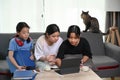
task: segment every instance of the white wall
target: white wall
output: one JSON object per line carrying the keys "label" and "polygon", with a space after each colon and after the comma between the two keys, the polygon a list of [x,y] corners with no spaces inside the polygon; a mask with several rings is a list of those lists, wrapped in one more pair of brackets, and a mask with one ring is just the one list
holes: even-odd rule
{"label": "white wall", "polygon": [[78,6],[76,1],[78,0],[63,0],[65,1],[61,0],[45,0],[45,24],[46,26],[51,23],[55,23],[58,24],[61,30],[62,31],[66,31],[69,25],[73,24],[77,24],[78,22],[78,16],[79,18],[78,13],[78,9],[77,8]]}
{"label": "white wall", "polygon": [[[44,32],[48,24],[55,23],[59,26],[61,31],[67,31],[68,27],[69,26],[73,24],[79,25],[82,30],[85,28],[85,27],[80,16],[82,10],[87,11],[89,10],[91,16],[95,17],[99,20],[100,28],[104,33],[105,21],[105,15],[104,4],[105,0],[91,0],[93,1],[87,0],[0,0],[0,33],[10,33],[15,32],[15,29],[18,22],[23,21],[27,22],[30,26],[31,27],[30,32]],[[42,16],[43,13],[43,18]]]}
{"label": "white wall", "polygon": [[104,2],[106,1],[102,0],[91,0],[93,1],[87,0],[63,0],[65,1],[61,0],[45,0],[45,26],[46,26],[51,23],[56,23],[60,26],[61,30],[62,31],[66,31],[68,27],[69,26],[73,24],[79,25],[82,31],[85,27],[81,18],[80,15],[82,11],[82,10],[87,11],[89,11],[91,16],[96,17],[98,20],[100,25],[100,29],[104,32],[105,24],[105,17]]}
{"label": "white wall", "polygon": [[120,0],[105,0],[105,9],[108,11],[120,11]]}
{"label": "white wall", "polygon": [[15,30],[16,28],[17,23],[23,21],[27,23],[29,23],[27,24],[31,27],[30,31],[32,32],[41,31],[43,30],[43,20],[42,20],[43,18],[41,16],[43,12],[43,0],[0,0],[0,34],[1,32],[4,33],[11,33],[17,31]]}

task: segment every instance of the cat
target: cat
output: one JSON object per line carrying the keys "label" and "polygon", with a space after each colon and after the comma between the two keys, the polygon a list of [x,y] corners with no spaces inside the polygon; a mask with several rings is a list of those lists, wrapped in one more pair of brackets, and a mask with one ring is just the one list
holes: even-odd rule
{"label": "cat", "polygon": [[86,12],[82,11],[81,16],[82,20],[83,18],[83,22],[85,25],[85,30],[82,32],[87,32],[89,29],[90,32],[97,33],[102,33],[104,35],[109,34],[107,33],[103,33],[100,31],[99,27],[99,23],[97,18],[93,17],[92,18],[89,14],[89,11]]}

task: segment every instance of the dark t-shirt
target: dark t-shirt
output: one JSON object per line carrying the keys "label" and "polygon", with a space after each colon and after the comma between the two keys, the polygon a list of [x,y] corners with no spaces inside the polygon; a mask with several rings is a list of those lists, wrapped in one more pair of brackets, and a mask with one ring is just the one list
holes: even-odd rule
{"label": "dark t-shirt", "polygon": [[84,55],[90,57],[88,58],[92,58],[92,55],[88,41],[84,38],[81,37],[80,40],[79,44],[76,46],[71,45],[68,40],[68,39],[64,41],[63,42],[60,47],[57,55],[57,58],[59,58],[63,59],[65,55],[70,55],[68,54],[72,55],[76,54],[74,55],[78,54],[82,54],[84,57]]}

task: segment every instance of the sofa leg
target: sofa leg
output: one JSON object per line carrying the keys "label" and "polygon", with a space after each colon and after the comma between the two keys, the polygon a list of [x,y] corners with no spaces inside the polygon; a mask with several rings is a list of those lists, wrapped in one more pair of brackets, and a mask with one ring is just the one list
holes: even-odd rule
{"label": "sofa leg", "polygon": [[115,77],[111,77],[111,80],[115,80]]}

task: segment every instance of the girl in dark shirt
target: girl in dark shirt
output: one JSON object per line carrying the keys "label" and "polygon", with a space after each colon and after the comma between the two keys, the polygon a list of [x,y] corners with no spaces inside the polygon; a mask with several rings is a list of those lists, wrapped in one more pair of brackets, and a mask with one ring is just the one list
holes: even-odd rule
{"label": "girl in dark shirt", "polygon": [[82,56],[81,63],[85,63],[89,58],[92,58],[92,56],[90,48],[88,41],[84,38],[80,37],[80,32],[81,34],[79,26],[75,25],[73,25],[69,27],[67,34],[67,40],[63,41],[63,42],[60,47],[56,58],[56,64],[59,66],[61,66],[61,60],[66,56],[64,55],[70,54],[71,55],[78,54],[82,54]]}

